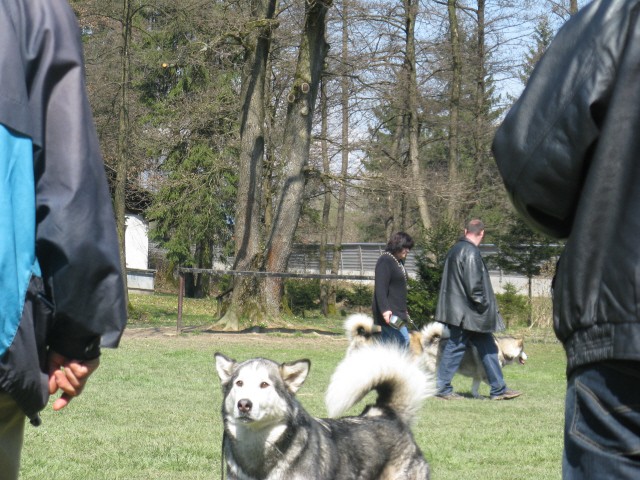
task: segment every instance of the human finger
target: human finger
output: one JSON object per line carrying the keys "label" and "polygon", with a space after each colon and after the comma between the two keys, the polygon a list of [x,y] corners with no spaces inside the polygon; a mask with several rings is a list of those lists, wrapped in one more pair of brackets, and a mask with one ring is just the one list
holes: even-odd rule
{"label": "human finger", "polygon": [[49,394],[54,394],[58,390],[58,386],[56,378],[56,372],[60,371],[65,361],[64,357],[54,352],[50,352],[48,358],[48,378]]}
{"label": "human finger", "polygon": [[72,374],[80,381],[84,381],[98,368],[99,364],[99,357],[91,360],[79,361],[73,360],[66,365],[66,368],[70,369]]}
{"label": "human finger", "polygon": [[68,395],[75,396],[79,394],[79,390],[82,385],[72,373],[66,369],[61,369],[53,373],[58,388]]}
{"label": "human finger", "polygon": [[58,411],[66,407],[70,402],[72,398],[66,394],[64,394],[53,402],[53,409],[54,411]]}

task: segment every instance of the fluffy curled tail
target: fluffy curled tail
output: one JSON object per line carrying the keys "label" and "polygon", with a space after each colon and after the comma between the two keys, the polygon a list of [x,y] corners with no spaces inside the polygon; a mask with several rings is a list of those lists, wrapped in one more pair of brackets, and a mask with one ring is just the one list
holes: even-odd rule
{"label": "fluffy curled tail", "polygon": [[345,321],[344,326],[346,335],[349,341],[352,342],[359,337],[368,337],[378,332],[379,330],[379,326],[376,330],[373,319],[366,314],[358,313],[356,314],[349,315]]}
{"label": "fluffy curled tail", "polygon": [[422,347],[425,349],[434,344],[439,343],[442,337],[446,335],[443,324],[439,322],[431,322],[423,327],[420,332],[421,340]]}
{"label": "fluffy curled tail", "polygon": [[435,393],[435,379],[421,370],[416,363],[412,361],[408,352],[392,345],[376,343],[359,348],[348,355],[341,361],[333,375],[324,400],[330,417],[337,417],[357,403],[372,390],[377,390],[378,394],[376,406],[392,408],[405,423],[412,423],[424,400]]}

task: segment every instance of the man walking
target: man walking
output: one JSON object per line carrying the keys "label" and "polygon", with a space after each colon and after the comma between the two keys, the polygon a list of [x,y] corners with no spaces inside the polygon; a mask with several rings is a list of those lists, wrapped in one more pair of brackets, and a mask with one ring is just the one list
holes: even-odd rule
{"label": "man walking", "polygon": [[491,400],[505,400],[520,396],[521,392],[508,389],[504,381],[498,357],[498,350],[492,334],[504,328],[498,312],[496,299],[490,281],[489,275],[478,248],[484,237],[484,223],[478,219],[473,219],[467,223],[463,236],[449,251],[446,257],[436,313],[436,321],[447,324],[450,335],[444,347],[437,371],[437,397],[448,400],[463,398],[453,391],[451,382],[462,360],[469,341],[477,348],[487,375]]}

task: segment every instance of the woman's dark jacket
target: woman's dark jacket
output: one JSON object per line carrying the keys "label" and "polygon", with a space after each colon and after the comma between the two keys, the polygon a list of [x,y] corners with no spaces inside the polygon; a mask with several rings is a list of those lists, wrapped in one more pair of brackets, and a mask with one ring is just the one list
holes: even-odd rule
{"label": "woman's dark jacket", "polygon": [[376,264],[375,271],[374,294],[372,307],[374,322],[379,325],[386,324],[381,314],[386,311],[392,311],[393,314],[405,320],[409,318],[407,307],[407,281],[405,273],[392,256],[388,254],[383,254],[379,258]]}
{"label": "woman's dark jacket", "polygon": [[569,238],[559,263],[554,284],[554,328],[566,348],[569,372],[578,366],[610,359],[640,361],[640,1],[619,0],[611,1],[596,0],[580,11],[562,28],[537,66],[522,96],[507,115],[494,140],[493,149],[499,169],[515,206],[531,225],[557,238]]}
{"label": "woman's dark jacket", "polygon": [[491,284],[489,275],[478,247],[463,237],[448,252],[445,261],[435,319],[440,322],[461,327],[466,330],[489,333],[501,329],[502,324],[498,320],[498,315],[496,299]]}
{"label": "woman's dark jacket", "polygon": [[96,133],[86,93],[80,33],[74,14],[65,0],[3,0],[0,4],[0,179],[0,267],[0,391],[11,395],[34,423],[38,423],[38,413],[46,404],[48,397],[46,362],[49,349],[75,360],[86,360],[100,356],[100,347],[116,347],[126,323],[126,308],[113,209]]}

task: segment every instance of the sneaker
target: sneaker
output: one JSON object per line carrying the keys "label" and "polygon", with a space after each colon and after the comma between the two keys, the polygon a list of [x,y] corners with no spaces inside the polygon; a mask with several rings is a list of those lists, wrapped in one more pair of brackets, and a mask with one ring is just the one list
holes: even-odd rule
{"label": "sneaker", "polygon": [[489,398],[492,400],[507,400],[515,398],[523,394],[522,393],[522,392],[514,390],[508,389],[507,389],[501,394],[497,395],[493,396],[493,395]]}
{"label": "sneaker", "polygon": [[437,394],[436,397],[445,400],[456,400],[463,399],[464,397],[454,392],[452,392],[448,394]]}

